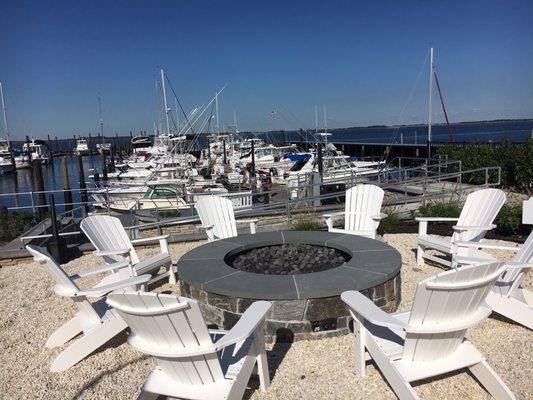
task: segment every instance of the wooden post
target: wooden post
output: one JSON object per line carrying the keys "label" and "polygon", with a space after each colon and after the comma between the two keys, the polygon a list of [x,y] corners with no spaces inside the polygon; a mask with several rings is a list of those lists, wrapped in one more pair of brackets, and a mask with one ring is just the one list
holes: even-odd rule
{"label": "wooden post", "polygon": [[55,151],[58,152],[60,152],[60,150],[57,136],[55,136],[55,143],[56,147]]}
{"label": "wooden post", "polygon": [[250,172],[255,173],[255,143],[252,139],[251,146],[251,159]]}
{"label": "wooden post", "polygon": [[116,171],[115,170],[115,166],[114,151],[114,146],[110,145],[110,167],[112,172]]}
{"label": "wooden post", "polygon": [[52,228],[52,236],[48,243],[47,247],[50,254],[57,262],[62,263],[66,262],[67,258],[67,249],[66,242],[64,238],[59,236],[59,230],[58,230],[54,195],[50,195],[50,205],[49,209]]}
{"label": "wooden post", "polygon": [[225,164],[227,163],[226,146],[226,141],[227,140],[223,139],[223,163]]}
{"label": "wooden post", "polygon": [[318,170],[320,177],[320,178],[322,182],[323,172],[323,158],[322,147],[322,143],[318,143],[317,147],[318,161]]}
{"label": "wooden post", "polygon": [[69,211],[72,210],[72,194],[69,181],[68,170],[68,163],[67,156],[61,156],[61,166],[63,181],[65,211]]}
{"label": "wooden post", "polygon": [[[37,195],[39,206],[46,206],[46,197],[44,191],[45,190],[41,164],[38,162],[32,163],[32,169],[33,177],[35,184],[35,191],[38,192]],[[45,213],[44,207],[39,207],[37,209],[39,218],[41,221],[44,217],[44,211]]]}
{"label": "wooden post", "polygon": [[105,181],[107,181],[108,177],[107,176],[107,168],[106,161],[105,150],[102,146],[99,151],[100,152],[100,156],[102,169],[102,179]]}
{"label": "wooden post", "polygon": [[77,155],[77,160],[79,180],[80,195],[81,201],[83,203],[83,213],[85,217],[88,213],[88,197],[86,189],[86,184],[84,174],[83,162],[82,155]]}
{"label": "wooden post", "polygon": [[211,138],[207,137],[207,145],[208,159],[212,158],[211,157],[210,143],[210,139]]}

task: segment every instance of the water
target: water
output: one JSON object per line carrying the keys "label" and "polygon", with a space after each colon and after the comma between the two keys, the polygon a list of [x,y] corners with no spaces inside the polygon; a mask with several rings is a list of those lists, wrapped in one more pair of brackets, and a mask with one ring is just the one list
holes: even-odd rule
{"label": "water", "polygon": [[[529,138],[533,129],[533,120],[521,120],[517,121],[485,122],[453,124],[457,142],[490,141],[499,142],[506,138],[516,142],[522,142]],[[350,128],[331,131],[332,135],[327,140],[332,142],[400,143],[400,133],[402,133],[404,143],[425,143],[427,139],[427,126],[420,125],[403,127],[396,129],[388,127]],[[18,187],[11,173],[0,177],[0,194],[29,192],[35,190],[31,169],[18,170]],[[53,164],[43,167],[45,190],[63,189],[63,181],[61,173],[61,157],[55,157]],[[10,207],[27,207],[19,211],[32,211],[31,203],[31,196],[27,194],[20,194],[16,196],[0,196],[0,204]],[[68,168],[71,188],[79,188],[77,165],[76,157],[69,156],[68,161]],[[58,141],[52,140],[52,151],[69,151],[75,147],[75,141],[71,139],[63,139]],[[433,142],[443,142],[448,141],[448,131],[446,125],[434,125],[433,130]],[[98,156],[84,156],[83,160],[85,177],[88,182],[89,170],[95,167],[100,168],[100,161]],[[105,139],[115,146],[129,146],[130,140],[129,135],[124,137],[112,138]],[[293,142],[299,142],[300,138],[297,132],[287,132],[286,137]],[[270,136],[277,140],[285,141],[285,135],[274,132]],[[63,193],[59,192],[55,195],[57,203],[63,203]],[[73,202],[80,202],[80,197],[78,192],[73,192]],[[90,143],[91,148],[95,148],[98,139],[93,137]],[[205,147],[207,142],[204,135],[200,141],[200,145]],[[14,142],[14,148],[21,148],[23,142]],[[308,140],[313,140],[310,135]]]}
{"label": "water", "polygon": [[[31,194],[27,193],[36,190],[31,168],[17,170],[17,180],[14,174],[10,174],[0,175],[0,203],[8,208],[15,207],[22,207],[17,211],[26,212],[33,212]],[[61,157],[53,157],[53,163],[42,167],[45,190],[63,190],[63,180],[61,166]],[[68,156],[67,161],[69,180],[71,189],[79,189],[79,175],[77,165],[77,158],[73,156]],[[86,181],[91,182],[88,178],[90,168],[100,168],[100,157],[96,155],[94,156],[84,156],[83,159],[84,172]],[[59,191],[54,193],[56,204],[64,203],[64,193]],[[79,191],[73,191],[72,194],[74,203],[81,201]],[[34,201],[37,206],[38,200],[37,195],[34,195]],[[20,194],[16,195],[5,195],[16,192]],[[65,207],[58,207],[61,212]],[[79,207],[79,205],[74,205],[74,208]],[[51,194],[46,194],[48,203],[48,196]]]}

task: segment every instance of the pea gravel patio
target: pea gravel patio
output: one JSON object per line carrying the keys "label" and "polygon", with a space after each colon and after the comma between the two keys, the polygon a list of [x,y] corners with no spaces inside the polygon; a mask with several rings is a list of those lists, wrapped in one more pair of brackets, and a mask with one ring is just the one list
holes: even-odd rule
{"label": "pea gravel patio", "polygon": [[[71,303],[56,296],[52,290],[52,281],[37,263],[24,264],[0,268],[0,398],[49,399],[119,399],[134,398],[153,366],[151,359],[135,351],[125,343],[126,334],[121,335],[108,346],[63,373],[55,374],[49,372],[50,363],[61,349],[45,349],[44,344],[49,335],[72,315],[74,309]],[[246,396],[252,399],[395,399],[394,395],[379,372],[371,366],[365,378],[353,375],[353,339],[350,335],[314,341],[302,341],[291,344],[277,344],[268,347],[268,353],[272,384],[266,393],[257,392],[258,380],[252,380]],[[531,332],[520,326],[492,317],[469,332],[469,338],[485,356],[519,399],[533,399],[533,343]],[[416,267],[413,249],[416,244],[416,235],[408,234],[385,235],[385,240],[402,254],[402,299],[400,310],[409,308],[413,298],[416,282],[441,270],[432,266]],[[456,398],[467,399],[488,399],[486,392],[465,372],[436,381],[422,382],[414,387],[421,398],[442,399]],[[100,263],[98,257],[87,255],[67,264],[65,268],[70,274]],[[195,242],[169,246],[174,261],[194,247],[205,242]],[[168,284],[156,290],[171,290],[177,294],[179,285],[170,288]],[[533,278],[531,273],[524,284],[533,288]],[[157,250],[146,249],[139,251],[142,257]]]}

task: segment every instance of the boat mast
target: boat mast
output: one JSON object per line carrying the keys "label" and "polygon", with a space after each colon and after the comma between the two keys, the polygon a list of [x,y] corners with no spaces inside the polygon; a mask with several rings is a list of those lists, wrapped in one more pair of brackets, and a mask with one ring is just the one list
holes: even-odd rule
{"label": "boat mast", "polygon": [[237,134],[239,133],[238,128],[236,113],[236,111],[234,108],[233,113],[234,121],[234,125],[235,133]]}
{"label": "boat mast", "polygon": [[0,95],[2,106],[3,115],[3,119],[5,130],[8,147],[11,150],[10,138],[7,121],[4,98],[3,93],[3,85],[1,81],[0,83]]}
{"label": "boat mast", "polygon": [[99,116],[100,128],[100,132],[101,140],[105,140],[103,138],[103,120],[102,115],[101,100],[101,96],[99,92],[98,94],[98,98]]}
{"label": "boat mast", "polygon": [[163,94],[165,111],[166,121],[167,130],[167,134],[170,135],[170,129],[169,116],[168,114],[170,110],[168,107],[166,92],[165,78],[165,74],[163,69],[161,67],[160,74],[161,72],[161,77]]}
{"label": "boat mast", "polygon": [[218,99],[218,91],[215,95],[215,100],[216,116],[217,134],[218,137],[220,134],[219,117]]}
{"label": "boat mast", "polygon": [[328,135],[327,130],[327,121],[326,110],[326,106],[324,103],[323,107],[324,117],[324,133],[326,149],[327,151],[328,138],[327,140]]}
{"label": "boat mast", "polygon": [[428,143],[431,143],[432,139],[432,125],[431,127],[432,121],[432,88],[433,74],[434,66],[433,51],[433,47],[431,47],[430,50],[430,58],[429,81],[429,99],[428,122]]}
{"label": "boat mast", "polygon": [[175,100],[176,116],[177,134],[179,134],[180,130],[179,116],[178,105],[178,101],[176,97],[173,99]]}

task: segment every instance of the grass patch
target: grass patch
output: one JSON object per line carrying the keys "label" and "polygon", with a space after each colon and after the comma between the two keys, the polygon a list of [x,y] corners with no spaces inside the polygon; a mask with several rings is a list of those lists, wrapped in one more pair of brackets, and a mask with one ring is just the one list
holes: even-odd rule
{"label": "grass patch", "polygon": [[386,233],[393,231],[401,222],[400,214],[393,208],[386,208],[382,211],[388,216],[381,220],[378,228],[381,232]]}
{"label": "grass patch", "polygon": [[497,228],[495,229],[499,234],[506,235],[516,235],[525,232],[525,228],[522,224],[522,206],[520,205],[505,204],[501,209],[498,215],[496,222]]}
{"label": "grass patch", "polygon": [[321,227],[320,223],[316,220],[312,218],[303,218],[296,220],[293,224],[293,228],[294,230],[303,231],[317,231],[321,229]]}
{"label": "grass patch", "polygon": [[440,217],[455,218],[459,217],[461,212],[461,208],[457,202],[453,201],[432,201],[434,202],[429,202],[419,207],[418,212],[413,216],[432,217]]}

